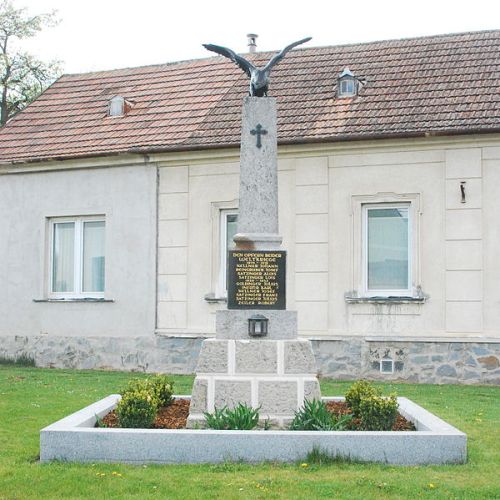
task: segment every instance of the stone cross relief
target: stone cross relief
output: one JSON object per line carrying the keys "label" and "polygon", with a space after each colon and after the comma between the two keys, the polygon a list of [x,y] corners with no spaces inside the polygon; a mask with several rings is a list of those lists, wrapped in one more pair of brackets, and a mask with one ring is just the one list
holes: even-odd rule
{"label": "stone cross relief", "polygon": [[263,128],[261,124],[257,124],[255,128],[249,132],[253,135],[258,137],[257,138],[256,147],[260,149],[262,147],[261,136],[265,135],[269,132]]}

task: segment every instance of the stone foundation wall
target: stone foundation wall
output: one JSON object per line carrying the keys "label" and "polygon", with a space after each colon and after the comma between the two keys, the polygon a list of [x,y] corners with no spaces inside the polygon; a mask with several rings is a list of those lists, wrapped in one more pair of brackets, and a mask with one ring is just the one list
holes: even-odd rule
{"label": "stone foundation wall", "polygon": [[203,338],[190,338],[155,336],[134,337],[61,337],[41,335],[34,337],[19,336],[5,337],[0,337],[0,357],[14,358],[24,354],[34,358],[37,366],[44,367],[86,369],[101,369],[135,371],[152,372],[167,372],[179,374],[190,374],[194,372],[198,358]]}
{"label": "stone foundation wall", "polygon": [[500,341],[494,342],[447,341],[425,342],[416,341],[372,340],[353,338],[348,340],[313,340],[312,343],[321,376],[344,380],[363,378],[374,380],[401,380],[420,383],[457,383],[500,384]]}
{"label": "stone foundation wall", "polygon": [[[377,380],[405,380],[410,382],[431,383],[500,384],[500,341],[471,342],[459,339],[451,341],[417,342],[397,340],[371,340],[353,338],[346,340],[313,340],[312,343],[320,376],[344,380],[350,380],[362,377]],[[23,354],[34,357],[37,366],[44,367],[87,369],[107,369],[154,372],[159,371],[181,374],[194,373],[203,338],[153,336],[143,337],[57,337],[41,335],[36,337],[16,336],[0,337],[0,358],[13,358]],[[393,368],[393,373],[382,373],[380,369],[382,362],[385,368]]]}

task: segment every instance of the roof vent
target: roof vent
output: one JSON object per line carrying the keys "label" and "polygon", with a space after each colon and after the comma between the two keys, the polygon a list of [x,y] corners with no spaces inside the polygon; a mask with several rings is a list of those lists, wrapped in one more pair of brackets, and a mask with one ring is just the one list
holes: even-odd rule
{"label": "roof vent", "polygon": [[343,98],[356,96],[358,92],[359,81],[349,69],[347,66],[340,74],[338,77],[337,94],[338,98]]}
{"label": "roof vent", "polygon": [[256,34],[247,34],[248,44],[250,54],[251,53],[255,53],[257,48],[256,40],[258,37],[258,35]]}
{"label": "roof vent", "polygon": [[118,95],[111,98],[109,102],[109,106],[108,115],[111,117],[116,117],[125,115],[130,108],[130,104],[121,96]]}

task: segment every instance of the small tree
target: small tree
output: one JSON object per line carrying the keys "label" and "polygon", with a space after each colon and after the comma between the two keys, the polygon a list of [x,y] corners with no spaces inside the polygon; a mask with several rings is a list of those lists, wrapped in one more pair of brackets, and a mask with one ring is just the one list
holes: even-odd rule
{"label": "small tree", "polygon": [[43,91],[59,74],[59,66],[57,62],[44,63],[33,56],[23,51],[14,44],[20,40],[33,37],[45,27],[54,26],[57,22],[55,18],[55,13],[51,13],[32,16],[27,13],[26,9],[16,9],[10,0],[0,0],[0,126],[4,125],[11,116],[25,107]]}

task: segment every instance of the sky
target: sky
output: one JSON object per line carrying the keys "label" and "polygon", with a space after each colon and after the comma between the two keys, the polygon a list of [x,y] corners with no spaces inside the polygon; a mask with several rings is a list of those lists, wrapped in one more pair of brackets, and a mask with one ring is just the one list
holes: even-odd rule
{"label": "sky", "polygon": [[37,14],[56,10],[60,23],[56,28],[47,28],[33,40],[24,42],[23,47],[44,60],[60,60],[64,73],[77,73],[162,63],[213,56],[200,45],[210,43],[227,46],[238,52],[247,52],[247,33],[258,33],[258,50],[279,50],[293,41],[309,36],[314,38],[306,46],[321,46],[500,28],[500,0],[486,0],[462,1],[458,0],[343,0],[269,0],[265,1],[217,0],[203,1],[183,0],[13,0],[15,7],[27,7],[30,13]]}

